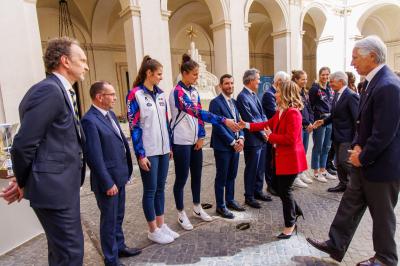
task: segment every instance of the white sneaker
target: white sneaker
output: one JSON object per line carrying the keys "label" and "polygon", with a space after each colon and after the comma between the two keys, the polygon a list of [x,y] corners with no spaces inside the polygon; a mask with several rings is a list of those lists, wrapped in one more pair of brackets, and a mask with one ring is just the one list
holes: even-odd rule
{"label": "white sneaker", "polygon": [[309,177],[305,174],[307,173],[302,172],[304,173],[300,173],[298,176],[303,182],[309,184],[313,183],[313,180]]}
{"label": "white sneaker", "polygon": [[335,180],[337,179],[337,176],[331,175],[329,172],[325,171],[326,172],[321,173],[326,179]]}
{"label": "white sneaker", "polygon": [[182,212],[178,212],[178,222],[182,227],[183,229],[187,230],[191,230],[193,229],[193,225],[190,222],[185,212],[186,211],[180,211]]}
{"label": "white sneaker", "polygon": [[160,228],[163,233],[170,236],[174,239],[177,239],[180,235],[176,232],[170,229],[167,225],[167,224],[164,223],[161,227],[162,228]]}
{"label": "white sneaker", "polygon": [[315,179],[320,182],[326,183],[327,181],[327,180],[322,174],[318,173],[316,174],[314,174],[314,179]]}
{"label": "white sneaker", "polygon": [[213,220],[211,216],[210,216],[205,212],[201,206],[202,205],[195,205],[193,211],[193,215],[196,217],[208,222]]}
{"label": "white sneaker", "polygon": [[160,228],[158,228],[153,232],[148,232],[148,239],[159,244],[166,244],[170,243],[174,241],[174,239],[173,237],[169,235],[164,233]]}
{"label": "white sneaker", "polygon": [[299,177],[296,177],[294,181],[293,185],[300,188],[307,188],[308,186],[307,184],[302,181]]}

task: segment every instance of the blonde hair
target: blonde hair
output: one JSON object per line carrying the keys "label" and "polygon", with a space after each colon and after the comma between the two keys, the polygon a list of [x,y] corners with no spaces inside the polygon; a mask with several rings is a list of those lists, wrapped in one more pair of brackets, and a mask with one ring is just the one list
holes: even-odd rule
{"label": "blonde hair", "polygon": [[288,81],[283,83],[280,89],[280,100],[279,107],[283,109],[286,109],[290,107],[296,108],[301,110],[304,106],[301,97],[300,92],[300,88],[295,82],[291,81]]}

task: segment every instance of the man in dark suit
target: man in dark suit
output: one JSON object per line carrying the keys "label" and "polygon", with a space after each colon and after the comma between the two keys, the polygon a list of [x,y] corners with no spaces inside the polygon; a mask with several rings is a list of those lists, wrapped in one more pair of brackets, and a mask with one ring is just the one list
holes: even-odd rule
{"label": "man in dark suit", "polygon": [[[267,138],[264,131],[256,132],[250,132],[245,129],[245,139],[244,150],[245,164],[246,164],[244,173],[245,193],[245,203],[251,207],[256,208],[261,208],[260,204],[256,199],[264,201],[272,201],[271,197],[262,192],[263,186],[265,167],[265,155]],[[244,87],[237,97],[237,106],[242,119],[246,122],[259,122],[267,120],[262,108],[262,106],[257,96],[257,92],[260,81],[259,71],[256,69],[250,69],[245,72],[243,78]]]}
{"label": "man in dark suit", "polygon": [[318,249],[329,254],[334,259],[338,261],[342,260],[367,206],[372,217],[373,223],[373,231],[372,235],[375,254],[372,258],[356,264],[361,266],[370,265],[381,265],[396,266],[398,261],[395,238],[396,220],[394,209],[397,203],[400,189],[400,166],[399,162],[400,154],[400,79],[384,64],[386,59],[386,46],[377,36],[370,36],[356,42],[352,55],[352,64],[360,75],[366,75],[365,89],[361,97],[356,124],[356,133],[349,159],[353,167],[348,186],[344,193],[335,217],[329,232],[329,240],[324,242],[308,238],[308,242]]}
{"label": "man in dark suit", "polygon": [[50,40],[44,56],[44,60],[49,76],[30,88],[22,100],[19,107],[21,126],[19,131],[14,140],[11,152],[13,168],[17,181],[19,193],[28,199],[46,234],[48,245],[48,265],[83,265],[84,242],[80,217],[80,187],[83,183],[85,174],[85,164],[82,149],[85,141],[84,134],[81,130],[74,91],[72,86],[75,82],[83,80],[88,68],[85,54],[76,41],[68,38],[64,37]]}
{"label": "man in dark suit", "polygon": [[[290,80],[290,76],[286,72],[282,71],[278,71],[274,76],[273,84],[268,88],[263,95],[262,100],[262,104],[263,110],[267,118],[267,119],[271,119],[276,112],[276,101],[275,97],[276,89],[281,87],[282,83]],[[273,170],[271,165],[272,157],[272,145],[268,142],[266,143],[265,173],[265,180],[267,184],[267,191],[273,195],[278,196],[276,191],[276,187]]]}
{"label": "man in dark suit", "polygon": [[[216,202],[217,207],[216,212],[224,218],[233,219],[235,215],[226,208],[237,211],[244,211],[245,209],[241,206],[234,199],[235,180],[237,173],[240,153],[243,149],[244,145],[244,134],[242,130],[236,133],[232,131],[224,125],[213,125],[213,128],[211,138],[211,146],[214,150],[214,154],[216,165],[215,192]],[[219,86],[222,91],[220,95],[213,99],[210,103],[209,111],[217,115],[232,119],[236,122],[240,121],[239,113],[236,106],[236,102],[232,97],[234,90],[234,81],[232,75],[226,74],[221,76]],[[225,193],[225,202],[224,199],[224,191]]]}
{"label": "man in dark suit", "polygon": [[116,100],[116,95],[115,90],[111,84],[105,81],[98,81],[93,84],[90,89],[90,95],[93,104],[87,113],[83,117],[81,122],[86,138],[85,152],[90,170],[91,189],[94,193],[101,213],[100,220],[100,234],[102,250],[104,255],[104,261],[106,266],[113,266],[122,265],[119,261],[119,257],[127,257],[139,254],[141,251],[136,248],[128,248],[125,244],[122,226],[125,210],[125,186],[132,173],[132,161],[129,146],[112,109]]}
{"label": "man in dark suit", "polygon": [[315,127],[326,124],[332,123],[332,135],[333,145],[336,155],[336,161],[339,183],[337,186],[328,189],[328,192],[344,192],[346,189],[348,181],[348,177],[351,171],[351,165],[348,161],[349,156],[348,152],[351,148],[351,144],[355,134],[355,129],[358,112],[359,96],[349,88],[347,87],[348,81],[346,73],[339,71],[330,75],[330,86],[335,92],[335,94],[332,105],[331,115],[325,119],[317,120],[314,124]]}

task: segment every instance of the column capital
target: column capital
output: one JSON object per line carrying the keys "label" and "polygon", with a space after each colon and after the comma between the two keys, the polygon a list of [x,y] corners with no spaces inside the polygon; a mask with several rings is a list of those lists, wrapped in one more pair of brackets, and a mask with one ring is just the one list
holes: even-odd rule
{"label": "column capital", "polygon": [[168,21],[170,17],[172,12],[168,10],[161,9],[161,16],[162,20],[164,20]]}
{"label": "column capital", "polygon": [[350,38],[348,39],[355,41],[357,41],[364,38],[364,37],[365,36],[356,34],[348,37]]}
{"label": "column capital", "polygon": [[131,6],[127,6],[126,8],[119,12],[119,16],[124,19],[129,18],[134,16],[139,17],[140,17],[141,12],[140,10],[140,6],[136,6],[130,5]]}
{"label": "column capital", "polygon": [[286,29],[283,30],[274,32],[271,33],[271,35],[273,38],[274,39],[282,38],[287,36],[292,32]]}
{"label": "column capital", "polygon": [[37,0],[24,0],[24,2],[31,4],[36,4],[37,2]]}
{"label": "column capital", "polygon": [[332,35],[327,35],[329,36],[320,37],[319,39],[315,39],[316,43],[319,44],[331,42],[334,40],[334,36]]}
{"label": "column capital", "polygon": [[210,27],[213,32],[217,31],[221,29],[230,29],[231,25],[231,21],[229,20],[221,20],[221,21],[211,24]]}
{"label": "column capital", "polygon": [[251,23],[247,22],[249,23],[244,23],[244,27],[245,31],[249,31],[252,24],[253,23]]}

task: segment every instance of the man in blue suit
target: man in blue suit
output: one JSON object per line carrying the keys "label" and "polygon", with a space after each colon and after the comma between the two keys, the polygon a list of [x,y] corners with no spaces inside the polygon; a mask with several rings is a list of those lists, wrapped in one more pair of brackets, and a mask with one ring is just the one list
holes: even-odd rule
{"label": "man in blue suit", "polygon": [[318,120],[314,123],[314,127],[332,123],[332,135],[333,145],[336,155],[336,161],[339,184],[336,186],[328,189],[328,192],[345,192],[352,166],[348,161],[349,155],[348,150],[351,150],[351,144],[355,134],[355,129],[358,112],[359,97],[357,94],[347,87],[348,81],[347,74],[341,71],[338,71],[330,75],[330,86],[336,92],[332,104],[331,115],[324,119]]}
{"label": "man in blue suit", "polygon": [[[78,81],[82,81],[88,69],[86,56],[76,40],[65,37],[49,40],[44,56],[44,62],[49,76],[30,88],[20,103],[19,110],[21,127],[15,137],[11,151],[13,167],[17,182],[10,185],[17,188],[19,200],[23,196],[28,199],[45,232],[48,245],[48,265],[83,265],[84,243],[80,215],[80,186],[84,183],[85,171],[85,164],[82,150],[85,140],[80,124],[75,95],[72,85]],[[15,198],[8,201],[12,202]]]}
{"label": "man in blue suit", "polygon": [[399,162],[400,154],[400,79],[385,64],[387,50],[385,45],[377,36],[370,36],[356,42],[352,55],[352,64],[360,75],[366,76],[365,88],[361,96],[356,123],[356,132],[349,160],[353,166],[350,181],[344,194],[329,232],[329,240],[324,242],[307,238],[308,242],[318,249],[329,254],[334,260],[341,261],[344,256],[366,208],[369,209],[373,222],[372,236],[375,255],[371,258],[356,264],[362,266],[372,266],[383,265],[394,266],[398,264],[398,259],[395,239],[396,221],[394,210],[397,203],[400,189],[400,166]]}
{"label": "man in blue suit", "polygon": [[101,213],[100,220],[100,231],[101,245],[104,256],[104,261],[106,266],[113,266],[122,265],[119,261],[119,257],[127,257],[139,254],[141,251],[136,248],[129,248],[125,245],[124,236],[122,229],[125,209],[125,186],[132,173],[132,161],[129,146],[112,109],[116,100],[116,94],[112,85],[104,81],[98,81],[93,84],[90,89],[90,96],[93,103],[90,109],[84,116],[81,121],[87,141],[85,147],[85,151],[88,165],[90,169],[91,188],[94,193]]}
{"label": "man in blue suit", "polygon": [[[265,167],[265,155],[267,139],[264,132],[250,132],[245,129],[245,141],[244,150],[245,164],[246,164],[244,173],[245,193],[245,203],[251,207],[256,208],[261,208],[260,204],[256,199],[264,201],[272,201],[271,197],[263,193],[263,186]],[[242,119],[246,122],[259,122],[267,120],[262,108],[262,106],[257,96],[257,92],[260,81],[259,71],[256,69],[250,69],[245,72],[243,78],[244,87],[237,97],[237,106]]]}
{"label": "man in blue suit", "polygon": [[[245,209],[241,206],[234,199],[235,179],[237,174],[239,159],[239,153],[243,150],[244,144],[244,134],[242,130],[236,133],[232,131],[224,125],[213,125],[213,128],[211,138],[211,146],[214,150],[214,155],[216,163],[215,193],[216,201],[216,212],[224,218],[233,219],[235,215],[226,208],[237,211],[244,211]],[[219,86],[222,91],[220,95],[213,99],[210,103],[209,111],[217,115],[232,119],[236,122],[240,121],[239,113],[236,106],[236,102],[233,98],[232,95],[234,91],[234,81],[232,75],[226,74],[221,76]],[[225,193],[225,202],[224,199],[224,191]]]}

